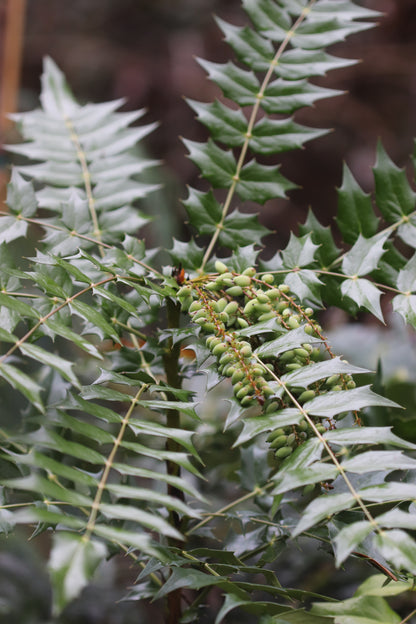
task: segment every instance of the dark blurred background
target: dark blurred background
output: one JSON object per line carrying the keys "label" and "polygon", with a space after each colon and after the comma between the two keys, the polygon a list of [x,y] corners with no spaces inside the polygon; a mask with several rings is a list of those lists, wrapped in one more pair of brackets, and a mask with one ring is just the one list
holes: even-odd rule
{"label": "dark blurred background", "polygon": [[[183,96],[210,102],[221,93],[210,83],[194,57],[202,57],[219,63],[230,59],[230,51],[212,17],[214,13],[235,24],[246,23],[239,0],[36,0],[26,0],[20,79],[18,91],[18,110],[29,110],[37,106],[43,57],[49,54],[62,69],[78,100],[96,102],[124,97],[124,110],[146,107],[145,122],[160,121],[160,127],[145,141],[150,157],[164,160],[163,176],[167,188],[161,199],[170,215],[170,232],[186,240],[185,217],[179,198],[186,196],[186,184],[199,186],[198,172],[187,158],[179,136],[199,141],[206,137],[205,129],[196,122]],[[317,79],[315,83],[349,92],[343,96],[318,102],[315,108],[301,111],[295,116],[301,124],[333,128],[333,132],[306,145],[306,149],[281,157],[283,172],[302,188],[290,193],[290,201],[268,201],[261,214],[262,222],[277,233],[269,239],[271,253],[285,244],[291,231],[304,220],[310,205],[324,224],[331,224],[336,211],[336,186],[341,184],[342,161],[346,161],[365,190],[371,190],[376,141],[380,137],[392,159],[402,166],[413,151],[413,138],[416,134],[416,0],[361,0],[359,4],[385,13],[377,28],[354,36],[331,49],[331,54],[363,60],[358,64]],[[50,622],[50,589],[40,560],[18,540],[0,544],[0,624]],[[92,589],[66,611],[60,622],[83,624],[128,624],[137,620],[138,608],[131,603],[116,603],[122,593],[113,587],[129,585],[137,575],[126,562],[121,567],[121,580],[105,578],[104,589],[96,600],[97,589]],[[307,585],[318,592],[321,585],[327,585],[333,572],[332,563],[328,564],[328,574],[321,577],[325,566],[309,554],[310,569],[303,561],[296,574],[301,575],[314,568]],[[0,67],[3,67],[6,14],[7,6],[25,5],[24,0],[0,0]],[[13,127],[1,125],[4,142],[15,142],[19,138]],[[147,611],[141,615],[143,623],[160,621]],[[9,161],[3,152],[3,180],[7,175]],[[307,584],[299,577],[292,582]],[[111,568],[109,575],[117,573]]]}

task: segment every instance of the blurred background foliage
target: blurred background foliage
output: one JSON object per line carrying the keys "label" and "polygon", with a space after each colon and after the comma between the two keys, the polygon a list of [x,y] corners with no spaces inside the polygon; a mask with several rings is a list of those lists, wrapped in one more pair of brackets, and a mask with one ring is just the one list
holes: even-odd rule
{"label": "blurred background foliage", "polygon": [[[187,159],[179,135],[198,141],[206,138],[204,127],[197,123],[183,96],[208,102],[221,95],[215,84],[209,83],[195,56],[225,63],[230,54],[211,15],[215,13],[235,24],[245,23],[239,0],[26,0],[18,110],[23,111],[36,107],[43,56],[50,55],[60,67],[80,102],[125,98],[124,110],[148,108],[146,121],[160,121],[160,128],[147,139],[149,156],[163,160],[163,190],[148,203],[148,210],[156,214],[163,225],[149,232],[150,244],[163,244],[173,236],[187,240],[184,211],[180,202],[187,184],[198,186],[196,167]],[[412,0],[361,0],[362,5],[386,13],[378,28],[354,36],[330,50],[332,54],[363,60],[359,63],[316,80],[318,84],[348,92],[341,97],[320,101],[315,108],[297,112],[298,122],[333,128],[333,132],[308,144],[304,150],[282,155],[283,172],[301,187],[290,193],[290,201],[276,200],[266,203],[260,220],[272,230],[264,253],[267,258],[287,242],[290,231],[305,220],[310,205],[324,225],[332,224],[336,209],[336,186],[341,185],[342,161],[346,161],[363,189],[371,191],[376,141],[380,137],[388,153],[401,166],[413,150],[413,139],[416,135],[416,3]],[[322,323],[331,330],[330,337],[336,351],[345,355],[351,362],[375,369],[383,356],[383,369],[379,369],[375,382],[392,398],[415,412],[415,336],[394,321],[389,330],[373,319],[369,325],[364,316],[347,322],[340,311],[324,310]],[[33,548],[24,535],[0,541],[0,624],[50,624],[50,585],[44,569],[43,556],[50,546],[46,537],[36,540]],[[135,601],[120,601],[123,587],[133,584],[138,573],[127,559],[110,560],[100,574],[99,581],[64,611],[57,624],[130,624],[163,621],[156,605],[140,606]],[[369,567],[353,558],[342,575],[334,575],[332,557],[324,551],[299,549],[295,543],[275,565],[283,583],[347,599],[361,579],[368,575]],[[228,441],[207,422],[206,453],[223,453]],[[415,442],[415,432],[407,431],[405,412],[391,415],[397,434]],[[0,0],[0,41],[5,40],[7,0]],[[212,621],[222,597],[214,591],[211,598],[212,612],[200,623]],[[416,606],[400,603],[406,598],[399,596],[391,606],[404,614]],[[19,139],[15,129],[8,126],[1,141],[8,143]],[[6,395],[2,399],[11,415],[17,412]],[[3,151],[3,179],[11,162]],[[241,614],[226,621],[242,624]],[[3,67],[4,51],[0,46],[0,62]],[[1,516],[0,522],[7,525],[7,517]]]}

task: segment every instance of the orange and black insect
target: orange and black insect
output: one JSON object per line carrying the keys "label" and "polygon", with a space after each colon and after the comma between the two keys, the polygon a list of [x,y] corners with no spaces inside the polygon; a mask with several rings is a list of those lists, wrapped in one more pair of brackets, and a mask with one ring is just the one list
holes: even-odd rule
{"label": "orange and black insect", "polygon": [[172,278],[173,276],[180,287],[184,282],[186,278],[185,277],[185,271],[180,263],[179,266],[172,269]]}

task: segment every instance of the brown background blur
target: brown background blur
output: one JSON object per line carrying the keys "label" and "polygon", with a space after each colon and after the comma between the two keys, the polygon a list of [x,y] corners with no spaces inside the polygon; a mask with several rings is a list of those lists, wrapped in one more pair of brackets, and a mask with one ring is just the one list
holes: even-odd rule
{"label": "brown background blur", "polygon": [[[151,156],[162,159],[170,177],[178,180],[178,197],[185,197],[185,184],[198,185],[198,172],[186,156],[179,135],[195,140],[205,140],[205,129],[196,122],[182,96],[209,101],[219,94],[217,87],[206,80],[205,73],[195,61],[194,55],[221,63],[229,59],[230,51],[212,17],[213,12],[236,24],[246,23],[239,0],[70,0],[27,0],[19,105],[20,110],[28,110],[37,105],[43,55],[50,55],[63,70],[77,98],[82,102],[126,98],[125,110],[147,107],[146,121],[160,120],[162,126],[146,141]],[[336,210],[335,186],[341,183],[342,162],[344,158],[366,191],[372,184],[371,167],[374,163],[376,142],[379,136],[394,160],[402,165],[413,150],[413,138],[416,134],[416,0],[362,0],[359,4],[385,12],[378,28],[350,37],[346,42],[330,49],[333,54],[363,60],[358,65],[331,73],[316,83],[348,91],[348,95],[320,101],[315,108],[302,111],[296,117],[298,121],[320,127],[333,127],[333,133],[307,144],[304,151],[282,156],[283,172],[304,188],[291,193],[291,202],[269,202],[262,212],[262,221],[277,232],[272,246],[281,246],[287,238],[287,232],[304,220],[309,204],[325,224],[331,222]],[[183,211],[177,198],[170,207],[182,221]],[[5,0],[0,0],[0,24],[4,33]],[[5,140],[12,141],[18,137],[10,130]]]}

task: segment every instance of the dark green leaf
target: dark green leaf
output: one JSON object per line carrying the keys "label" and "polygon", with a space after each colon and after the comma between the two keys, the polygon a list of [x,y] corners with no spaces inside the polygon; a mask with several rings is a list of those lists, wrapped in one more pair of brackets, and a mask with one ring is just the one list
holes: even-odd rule
{"label": "dark green leaf", "polygon": [[406,171],[397,167],[391,160],[385,151],[380,141],[377,150],[377,159],[376,164],[373,170],[374,174],[376,194],[376,203],[386,221],[392,223],[400,220],[415,210],[416,194],[411,187],[407,178]]}
{"label": "dark green leaf", "polygon": [[336,220],[345,241],[350,244],[354,243],[360,234],[368,238],[376,234],[379,220],[374,213],[370,195],[363,192],[346,164],[344,164],[343,177],[343,181],[342,185],[338,190],[338,212]]}
{"label": "dark green leaf", "polygon": [[342,296],[350,298],[359,308],[365,308],[381,321],[384,322],[383,314],[380,305],[380,297],[382,293],[374,284],[366,279],[353,277],[343,281],[341,285]]}
{"label": "dark green leaf", "polygon": [[376,235],[370,238],[365,238],[360,234],[353,246],[344,256],[342,264],[342,269],[345,274],[351,276],[362,276],[370,273],[377,268],[380,260],[385,251],[383,247],[388,235],[384,234]]}
{"label": "dark green leaf", "polygon": [[320,267],[326,269],[340,254],[340,250],[336,245],[331,230],[329,226],[325,227],[319,222],[311,210],[309,210],[307,219],[303,225],[299,225],[299,231],[303,238],[309,233],[313,242],[317,247],[314,253],[314,259],[319,262]]}
{"label": "dark green leaf", "polygon": [[17,368],[9,364],[2,362],[0,365],[0,376],[4,379],[13,387],[21,392],[39,411],[44,412],[44,407],[40,395],[42,388],[27,375]]}
{"label": "dark green leaf", "polygon": [[231,151],[225,151],[220,149],[210,138],[207,143],[199,143],[192,141],[184,140],[185,145],[189,151],[189,157],[198,167],[201,171],[202,176],[208,179],[214,187],[225,188],[231,185],[233,177],[236,171],[236,161]]}
{"label": "dark green leaf", "polygon": [[279,171],[279,166],[272,166],[262,165],[253,160],[242,167],[237,184],[237,192],[241,199],[256,202],[262,204],[269,199],[278,198],[284,198],[287,191],[297,186],[285,178]]}

